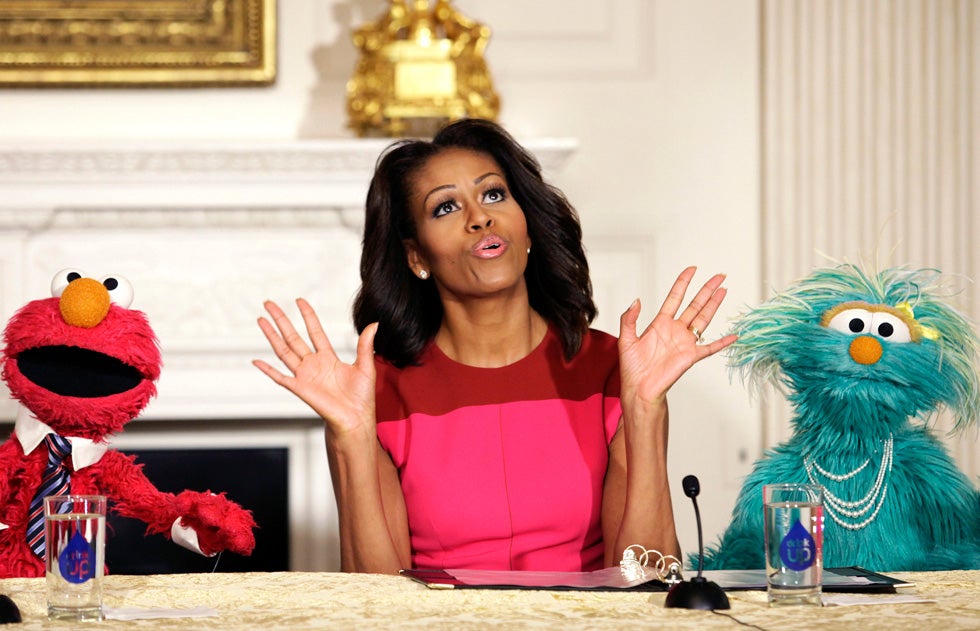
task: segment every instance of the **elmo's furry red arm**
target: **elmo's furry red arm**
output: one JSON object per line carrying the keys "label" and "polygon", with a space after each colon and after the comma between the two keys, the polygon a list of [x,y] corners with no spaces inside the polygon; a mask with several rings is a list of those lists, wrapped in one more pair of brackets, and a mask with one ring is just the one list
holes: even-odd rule
{"label": "elmo's furry red arm", "polygon": [[176,497],[172,494],[159,491],[147,478],[142,471],[142,465],[134,463],[135,457],[109,449],[99,462],[92,466],[101,493],[111,498],[111,508],[120,515],[138,519],[146,523],[148,534],[162,533],[169,537],[170,529],[173,523],[179,516]]}

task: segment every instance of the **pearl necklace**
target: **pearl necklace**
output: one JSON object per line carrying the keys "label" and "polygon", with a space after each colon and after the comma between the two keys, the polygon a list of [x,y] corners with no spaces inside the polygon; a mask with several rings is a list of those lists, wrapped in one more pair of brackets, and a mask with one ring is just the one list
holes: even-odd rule
{"label": "pearl necklace", "polygon": [[[871,523],[877,516],[884,502],[888,488],[888,475],[891,471],[893,459],[893,437],[891,434],[884,444],[883,452],[876,479],[871,489],[862,499],[854,501],[846,501],[834,494],[824,485],[824,495],[827,512],[838,525],[849,530],[859,530]],[[867,467],[870,462],[870,458],[850,472],[842,474],[828,472],[814,462],[811,457],[805,456],[804,463],[809,481],[813,484],[821,484],[814,473],[814,469],[826,478],[836,482],[841,482],[852,478]],[[874,507],[873,512],[860,522],[854,521],[869,512]]]}

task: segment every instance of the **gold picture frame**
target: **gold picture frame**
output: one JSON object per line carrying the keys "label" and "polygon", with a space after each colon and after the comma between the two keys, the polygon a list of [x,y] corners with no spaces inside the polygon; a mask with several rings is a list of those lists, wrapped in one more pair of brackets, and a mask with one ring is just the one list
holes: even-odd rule
{"label": "gold picture frame", "polygon": [[276,74],[276,0],[0,0],[0,87],[143,86],[232,86],[273,84]]}

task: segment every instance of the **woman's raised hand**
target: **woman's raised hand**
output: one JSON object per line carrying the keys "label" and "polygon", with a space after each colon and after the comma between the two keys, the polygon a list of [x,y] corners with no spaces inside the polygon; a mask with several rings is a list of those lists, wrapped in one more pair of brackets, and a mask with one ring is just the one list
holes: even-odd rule
{"label": "woman's raised hand", "polygon": [[338,358],[313,308],[304,299],[298,299],[297,303],[313,349],[297,332],[287,316],[278,305],[270,301],[263,303],[272,321],[259,317],[258,324],[273,350],[291,374],[285,374],[261,360],[254,360],[253,364],[278,384],[286,388],[306,403],[325,420],[329,429],[338,437],[357,432],[366,432],[373,437],[375,430],[375,371],[373,353],[373,342],[377,327],[376,323],[365,328],[359,336],[354,364],[347,364]]}
{"label": "woman's raised hand", "polygon": [[664,397],[671,386],[695,363],[724,349],[736,340],[736,336],[728,335],[709,343],[701,343],[701,336],[712,320],[726,294],[726,289],[720,286],[726,277],[721,274],[715,275],[706,282],[683,311],[678,314],[696,268],[691,266],[682,272],[673,285],[659,312],[641,334],[637,335],[637,322],[640,311],[639,299],[633,302],[620,319],[619,349],[621,369],[622,393],[624,397],[636,397],[639,403],[652,404]]}

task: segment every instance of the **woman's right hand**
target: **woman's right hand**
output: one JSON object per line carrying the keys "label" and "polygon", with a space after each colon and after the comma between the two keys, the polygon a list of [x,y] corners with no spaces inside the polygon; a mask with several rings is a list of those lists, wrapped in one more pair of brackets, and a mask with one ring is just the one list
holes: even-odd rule
{"label": "woman's right hand", "polygon": [[297,303],[313,348],[299,335],[289,319],[279,306],[270,300],[263,303],[273,322],[260,316],[258,324],[275,353],[291,374],[285,374],[262,360],[253,360],[253,364],[278,384],[286,388],[307,404],[323,419],[336,439],[356,435],[375,437],[375,370],[373,352],[373,343],[378,323],[367,326],[359,336],[354,364],[347,364],[338,358],[315,312],[306,300],[298,298]]}

